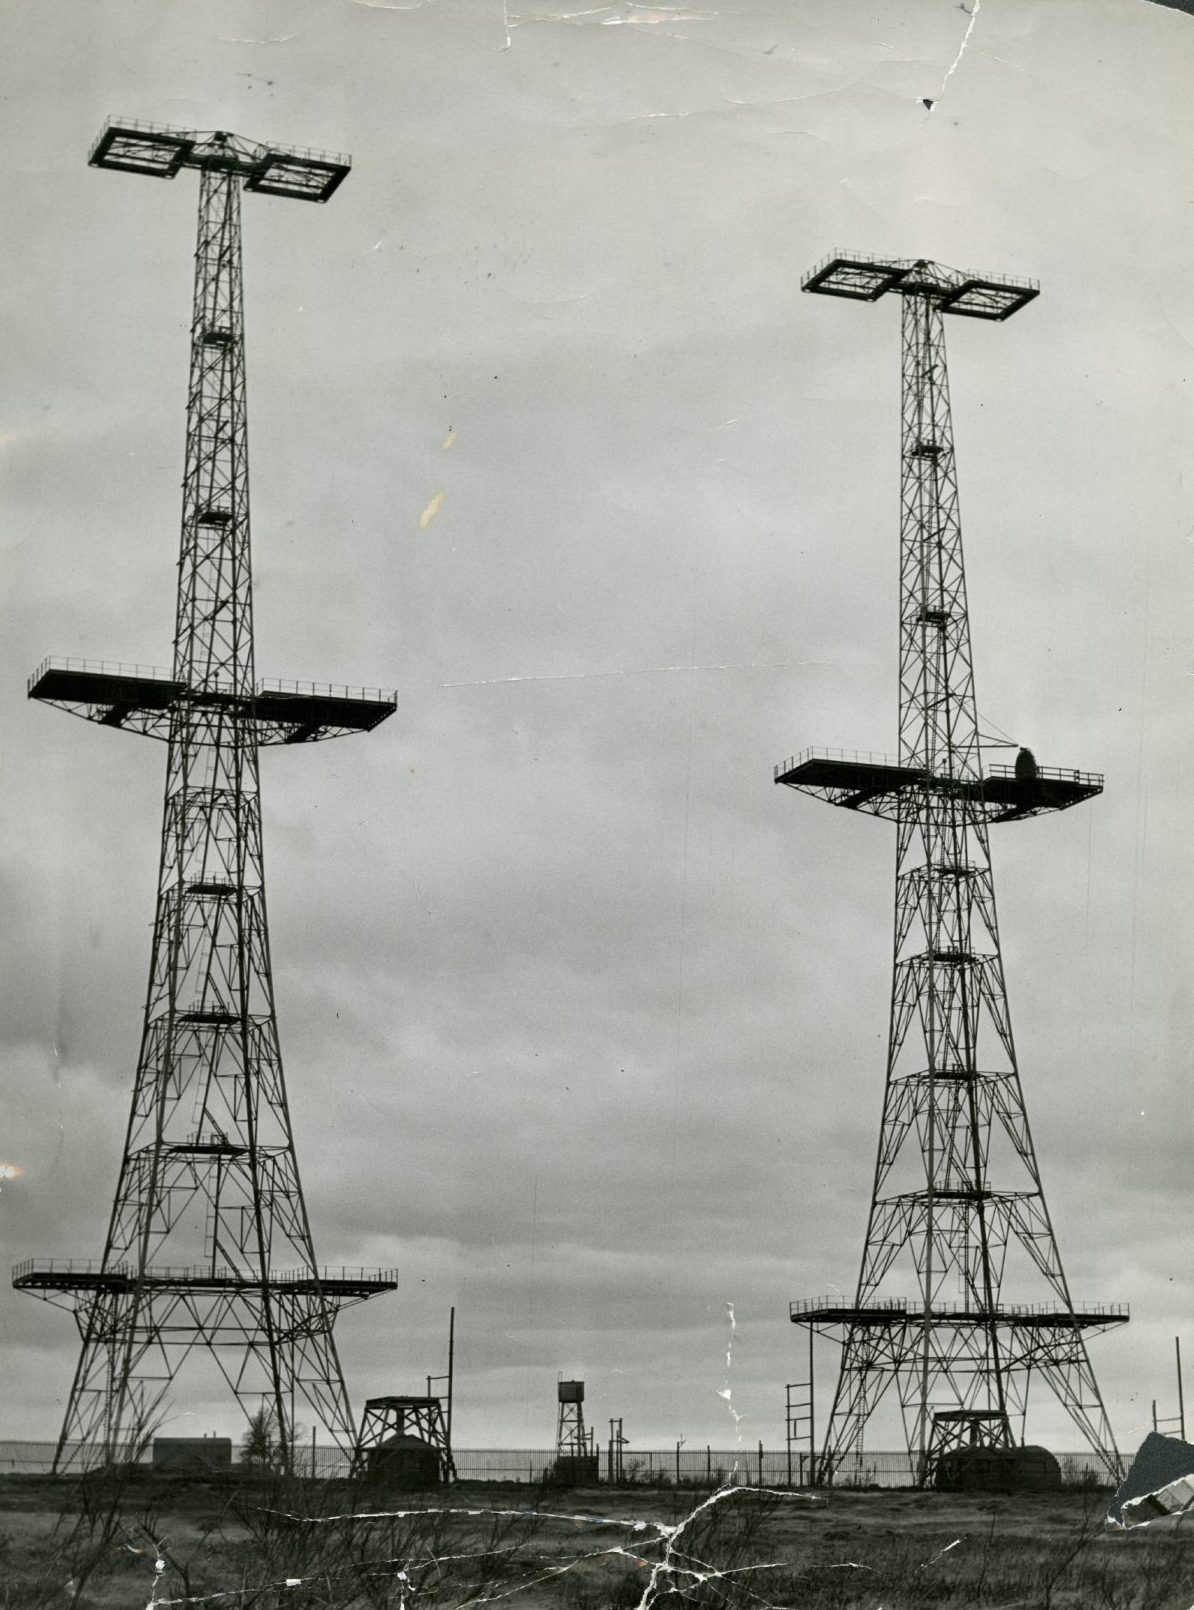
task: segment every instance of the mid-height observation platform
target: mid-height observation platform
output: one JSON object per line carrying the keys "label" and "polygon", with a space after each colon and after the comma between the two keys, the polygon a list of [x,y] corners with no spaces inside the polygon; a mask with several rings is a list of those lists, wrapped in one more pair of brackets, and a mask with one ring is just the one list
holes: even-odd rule
{"label": "mid-height observation platform", "polygon": [[840,1294],[791,1302],[790,1322],[827,1331],[842,1327],[890,1328],[923,1326],[926,1319],[962,1328],[968,1326],[988,1328],[994,1325],[1030,1330],[1044,1330],[1056,1327],[1084,1329],[1108,1327],[1127,1323],[1131,1316],[1126,1303],[1074,1304],[1072,1310],[1055,1301],[1024,1304],[1000,1304],[988,1309],[957,1303],[935,1302],[927,1314],[922,1302],[899,1298],[877,1299],[858,1304],[845,1301]]}
{"label": "mid-height observation platform", "polygon": [[27,1260],[14,1265],[12,1273],[13,1288],[41,1295],[85,1292],[123,1295],[137,1291],[163,1293],[195,1290],[249,1292],[262,1287],[298,1296],[316,1295],[342,1303],[362,1300],[379,1293],[398,1289],[398,1271],[344,1267],[285,1271],[270,1270],[265,1279],[256,1271],[214,1265],[148,1266],[141,1271],[129,1263],[105,1264],[100,1260]]}
{"label": "mid-height observation platform", "polygon": [[[250,697],[239,696],[229,687],[194,692],[163,669],[90,660],[49,658],[30,676],[27,696],[96,723],[168,740],[175,713],[187,708],[196,715],[236,717],[255,726],[256,741],[261,744],[295,744],[372,730],[396,710],[395,691],[260,679]],[[194,741],[203,742],[203,723],[195,724]]]}
{"label": "mid-height observation platform", "polygon": [[774,781],[842,808],[896,820],[909,797],[928,795],[960,801],[991,823],[1020,819],[1065,809],[1099,795],[1103,789],[1103,775],[1075,770],[1035,766],[1033,776],[1017,775],[1016,767],[991,763],[980,776],[950,777],[907,766],[888,756],[838,750],[810,748],[774,768]]}

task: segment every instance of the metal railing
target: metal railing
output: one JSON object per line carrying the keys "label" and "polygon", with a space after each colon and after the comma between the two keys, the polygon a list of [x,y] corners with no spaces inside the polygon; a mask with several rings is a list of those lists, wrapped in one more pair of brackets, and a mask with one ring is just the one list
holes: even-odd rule
{"label": "metal railing", "polygon": [[[1079,1315],[1096,1315],[1127,1320],[1130,1316],[1130,1305],[1122,1302],[1086,1304],[1073,1300],[1068,1311],[1061,1299],[1028,1303],[998,1303],[992,1316],[1001,1321],[1014,1323],[1017,1319],[1056,1316],[1063,1321],[1068,1313]],[[827,1309],[846,1311],[857,1309],[864,1313],[881,1312],[924,1318],[924,1310],[920,1299],[894,1298],[876,1298],[858,1303],[854,1297],[832,1294],[825,1297],[798,1300],[790,1303],[790,1316],[794,1320],[800,1316]],[[983,1317],[983,1309],[957,1302],[935,1302],[930,1309],[930,1318]]]}
{"label": "metal railing", "polygon": [[[910,765],[890,754],[833,748],[807,747],[784,763],[774,767],[774,775],[778,778],[812,760],[826,760],[871,766],[876,768],[923,773],[923,769]],[[956,780],[967,783],[986,779],[1069,782],[1083,786],[1103,787],[1104,775],[1068,768],[1037,766],[1031,778],[1019,778],[1014,765],[996,762],[987,765],[980,776],[963,776]]]}
{"label": "metal railing", "polygon": [[322,1266],[315,1270],[298,1270],[275,1272],[271,1274],[271,1282],[278,1284],[296,1283],[312,1279],[314,1274],[321,1282],[335,1282],[354,1283],[363,1281],[372,1282],[391,1282],[396,1284],[398,1280],[398,1270],[360,1267],[340,1267]]}
{"label": "metal railing", "polygon": [[[1090,773],[1075,769],[1037,766],[1032,777],[1021,780],[1063,781],[1075,783],[1084,786],[1103,786],[1104,780],[1103,774]],[[993,778],[1018,779],[1014,766],[1001,763],[993,763],[986,768],[985,776]]]}
{"label": "metal railing", "polygon": [[[886,271],[896,270],[910,271],[917,266],[917,259],[886,258],[844,250],[834,250],[829,253],[805,276],[805,280],[814,278],[834,263],[840,261]],[[942,285],[959,286],[968,279],[979,278],[983,283],[1012,290],[1031,289],[1039,294],[1040,283],[1033,279],[1012,279],[1005,275],[992,274],[970,275],[932,261],[931,265],[942,277]]]}
{"label": "metal railing", "polygon": [[397,690],[335,685],[331,684],[270,678],[257,680],[256,689],[257,696],[267,693],[289,694],[393,705],[397,703]]}
{"label": "metal railing", "polygon": [[[14,1264],[11,1277],[15,1281],[34,1273],[88,1277],[107,1275],[122,1279],[137,1279],[137,1268],[125,1262],[105,1266],[102,1259],[53,1259],[39,1260],[30,1258]],[[344,1266],[321,1266],[315,1269],[299,1269],[270,1271],[270,1284],[285,1285],[318,1279],[321,1283],[375,1281],[397,1282],[399,1270]],[[257,1271],[243,1271],[224,1265],[189,1265],[185,1266],[149,1266],[144,1271],[144,1278],[154,1282],[219,1281],[252,1283],[260,1279]]]}
{"label": "metal railing", "polygon": [[74,671],[101,675],[126,677],[158,682],[175,683],[173,673],[160,667],[75,657],[47,656],[28,679],[27,688],[30,692],[38,681],[50,670]]}
{"label": "metal railing", "polygon": [[853,1296],[831,1294],[824,1297],[793,1301],[790,1305],[790,1314],[794,1320],[797,1316],[827,1309],[841,1309],[848,1310],[860,1306],[867,1311],[880,1311],[898,1313],[906,1312],[908,1305],[907,1300],[902,1298],[874,1299],[859,1305]]}
{"label": "metal railing", "polygon": [[780,776],[811,760],[832,760],[873,766],[886,769],[902,769],[902,762],[889,754],[832,748],[807,747],[783,764],[775,766],[775,776]]}
{"label": "metal railing", "polygon": [[[215,131],[200,131],[186,130],[141,119],[110,116],[105,121],[90,149],[93,154],[111,129],[126,129],[150,135],[166,141],[191,141],[201,145],[212,139]],[[351,156],[345,153],[237,138],[240,145],[252,148],[263,156],[267,155],[315,163],[329,163],[351,168]]]}
{"label": "metal railing", "polygon": [[[173,672],[156,666],[65,656],[47,656],[28,679],[27,691],[31,691],[47,672],[55,670],[150,681],[179,686]],[[396,690],[274,678],[261,678],[256,682],[254,695],[275,694],[325,698],[350,702],[363,702],[395,706],[397,702]],[[235,688],[231,682],[216,682],[209,691],[233,696]]]}
{"label": "metal railing", "polygon": [[12,1279],[16,1281],[36,1271],[40,1273],[91,1275],[102,1273],[126,1276],[130,1273],[129,1266],[125,1264],[110,1265],[105,1269],[101,1259],[36,1259],[28,1258],[12,1266]]}

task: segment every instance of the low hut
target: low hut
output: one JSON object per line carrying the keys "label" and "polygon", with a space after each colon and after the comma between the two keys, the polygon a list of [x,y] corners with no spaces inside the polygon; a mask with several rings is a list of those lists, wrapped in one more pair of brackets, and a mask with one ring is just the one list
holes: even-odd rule
{"label": "low hut", "polygon": [[404,1490],[417,1490],[437,1486],[441,1480],[441,1455],[438,1449],[417,1437],[404,1433],[398,1433],[388,1437],[367,1451],[366,1479],[370,1482]]}
{"label": "low hut", "polygon": [[1040,1446],[1028,1445],[1016,1447],[971,1446],[953,1449],[943,1454],[937,1464],[934,1483],[939,1490],[960,1491],[1032,1492],[1057,1491],[1061,1485],[1060,1463],[1050,1451]]}

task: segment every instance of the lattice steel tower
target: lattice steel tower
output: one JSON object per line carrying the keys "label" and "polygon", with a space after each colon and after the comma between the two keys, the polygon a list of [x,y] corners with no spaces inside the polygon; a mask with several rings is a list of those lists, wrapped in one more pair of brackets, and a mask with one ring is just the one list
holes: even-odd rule
{"label": "lattice steel tower", "polygon": [[254,670],[240,218],[240,191],[324,202],[348,172],[348,159],[246,141],[224,133],[198,134],[127,122],[108,124],[89,156],[93,166],[171,178],[182,168],[199,169],[200,188],[173,672],[47,661],[31,679],[29,695],[99,723],[164,739],[168,744],[159,882],[144,1025],[124,1152],[102,1262],[21,1264],[13,1284],[72,1308],[83,1340],[55,1463],[129,1456],[160,1419],[174,1374],[194,1347],[207,1348],[247,1415],[266,1407],[288,1460],[298,1395],[344,1449],[351,1450],[355,1433],[332,1331],[339,1308],[395,1286],[393,1272],[319,1269],[300,1185],[279,1050],[266,918],[258,769],[260,744],[303,742],[374,727],[395,708],[392,694],[259,681]]}
{"label": "lattice steel tower", "polygon": [[1054,1237],[1026,1115],[1007,1003],[988,839],[990,824],[1067,808],[1101,793],[1101,776],[1039,767],[1025,749],[1013,765],[984,765],[975,698],[944,339],[944,314],[1003,321],[1038,295],[1035,285],[966,276],[932,263],[834,257],[804,280],[806,291],[872,302],[890,291],[902,298],[902,376],[899,707],[899,759],[808,751],[776,770],[776,781],[836,805],[888,818],[897,828],[894,969],[884,1106],[869,1221],[856,1296],[793,1303],[791,1319],[841,1341],[841,1368],[823,1448],[822,1475],[828,1479],[861,1452],[866,1421],[894,1385],[907,1441],[921,1480],[930,1480],[952,1449],[1010,1449],[1023,1440],[1030,1375],[1046,1381],[1109,1476],[1119,1475],[1119,1457],[1087,1353],[1085,1333],[1127,1320],[1126,1306],[1074,1304]]}

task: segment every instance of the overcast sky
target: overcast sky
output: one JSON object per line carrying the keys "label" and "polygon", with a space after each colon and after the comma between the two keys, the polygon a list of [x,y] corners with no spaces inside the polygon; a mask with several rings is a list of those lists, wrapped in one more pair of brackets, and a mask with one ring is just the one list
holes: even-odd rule
{"label": "overcast sky", "polygon": [[[992,835],[1012,1014],[1046,1191],[1075,1296],[1132,1302],[1133,1324],[1091,1344],[1115,1431],[1129,1448],[1174,1402],[1173,1335],[1194,1346],[1190,1229],[1194,668],[1192,19],[1137,0],[984,0],[975,18],[951,0],[746,0],[660,7],[511,0],[3,0],[0,11],[2,401],[3,1059],[3,1247],[9,1257],[98,1256],[117,1174],[148,968],[165,749],[26,702],[24,679],[46,653],[170,664],[196,186],[88,170],[87,147],[109,113],[352,152],[353,173],[326,210],[247,196],[244,215],[259,674],[397,687],[398,714],[371,736],[265,755],[268,893],[282,1044],[302,1174],[321,1261],[398,1266],[401,1291],[344,1314],[337,1332],[354,1406],[442,1369],[448,1305],[458,1305],[457,1439],[462,1446],[550,1444],[557,1372],[586,1379],[591,1420],[621,1415],[633,1445],[735,1443],[725,1364],[744,1442],[782,1445],[784,1384],[800,1373],[788,1301],[855,1282],[880,1116],[890,975],[893,831],[773,787],[772,765],[808,743],[891,751],[896,737],[899,311],[801,296],[802,274],[836,247],[1041,280],[1041,298],[1005,326],[949,320],[950,361],[980,714],[1051,763],[1106,772],[1101,800]],[[78,1349],[71,1319],[28,1297],[0,1290],[0,1437],[55,1436]],[[238,1430],[233,1410],[200,1369],[179,1378],[174,1431]],[[1042,1394],[1029,1433],[1064,1450],[1079,1441]]]}

